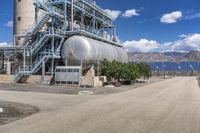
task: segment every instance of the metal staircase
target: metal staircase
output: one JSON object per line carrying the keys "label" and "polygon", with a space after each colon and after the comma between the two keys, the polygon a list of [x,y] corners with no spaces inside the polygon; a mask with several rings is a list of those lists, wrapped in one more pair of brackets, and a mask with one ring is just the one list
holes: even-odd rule
{"label": "metal staircase", "polygon": [[46,43],[49,39],[49,38],[54,36],[59,37],[61,37],[56,31],[51,33],[49,29],[48,31],[42,32],[38,37],[36,40],[30,47],[31,50],[30,50],[33,55],[38,54],[37,57],[38,55],[37,59],[35,59],[31,66],[25,66],[21,67],[16,70],[15,75],[13,79],[16,82],[21,82],[19,83],[26,81],[26,80],[29,76],[30,75],[35,73],[39,71],[41,67],[42,62],[45,61],[45,62],[50,58],[61,58],[61,57],[60,53],[62,44],[64,42],[64,38],[62,38],[59,46],[52,52],[51,49],[49,49],[45,50],[40,53],[39,52]]}
{"label": "metal staircase", "polygon": [[[32,26],[27,30],[26,30],[24,46],[27,48],[29,48],[32,55],[36,55],[37,57],[38,58],[34,59],[32,65],[30,65],[26,66],[25,64],[17,69],[13,78],[15,82],[21,83],[25,82],[30,75],[36,73],[41,69],[42,64],[43,60],[45,62],[51,58],[60,58],[60,52],[61,46],[59,46],[54,50],[52,52],[51,45],[48,45],[49,40],[55,37],[60,38],[61,38],[61,42],[64,42],[64,37],[62,38],[62,33],[61,30],[54,28],[45,26],[46,24],[50,19],[50,18],[57,17],[55,18],[60,17],[62,18],[62,12],[61,10],[49,5],[50,4],[48,0],[44,1],[45,0],[34,0],[34,4],[38,7],[46,11],[47,12],[42,13],[42,14]],[[47,50],[46,47],[50,47]]]}
{"label": "metal staircase", "polygon": [[25,32],[29,33],[27,35],[29,36],[37,33],[46,23],[50,18],[50,13],[46,12],[42,13],[38,20]]}
{"label": "metal staircase", "polygon": [[13,79],[16,82],[20,82],[20,83],[25,81],[31,74],[36,72],[39,71],[40,67],[41,69],[41,65],[43,61],[47,61],[48,59],[52,57],[52,55],[50,51],[46,51],[44,52],[39,56],[38,57],[33,63],[32,66],[19,67],[15,72],[15,75]]}
{"label": "metal staircase", "polygon": [[53,16],[55,16],[60,18],[64,18],[64,12],[60,9],[59,8],[50,6],[50,2],[47,0],[34,0],[34,5],[43,10],[41,13],[41,14],[35,22],[25,31],[24,38],[25,38],[24,43],[27,43],[28,41],[28,40],[32,39],[33,35],[36,35],[44,26],[50,19]]}

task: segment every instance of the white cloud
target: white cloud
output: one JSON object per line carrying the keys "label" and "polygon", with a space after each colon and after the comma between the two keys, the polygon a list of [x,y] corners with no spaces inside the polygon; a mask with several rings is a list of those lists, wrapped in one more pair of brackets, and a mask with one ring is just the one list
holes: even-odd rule
{"label": "white cloud", "polygon": [[171,49],[173,51],[187,51],[196,50],[200,50],[200,34],[193,34],[189,35],[186,35],[183,39],[172,42]]}
{"label": "white cloud", "polygon": [[127,41],[123,43],[124,49],[125,49],[130,52],[161,52],[170,51],[187,52],[193,50],[200,50],[200,34],[190,34],[188,35],[184,34],[179,36],[181,36],[181,39],[171,42],[158,43],[157,41],[152,40],[142,39],[138,41],[132,40],[134,41]]}
{"label": "white cloud", "polygon": [[105,9],[104,12],[105,12],[110,16],[111,16],[112,19],[115,20],[120,16],[121,12],[122,11],[116,10]]}
{"label": "white cloud", "polygon": [[12,44],[11,43],[3,42],[1,44],[0,42],[0,47],[10,47]]}
{"label": "white cloud", "polygon": [[8,21],[6,24],[6,26],[12,28],[13,26],[13,21]]}
{"label": "white cloud", "polygon": [[153,40],[142,39],[138,41],[132,40],[134,41],[127,41],[123,43],[124,48],[126,49],[130,52],[136,52],[134,51],[143,52],[148,52],[153,50],[157,48],[158,48],[159,44],[158,42],[157,44],[157,42]]}
{"label": "white cloud", "polygon": [[183,34],[182,34],[177,37],[184,38],[188,36],[189,35]]}
{"label": "white cloud", "polygon": [[133,16],[139,16],[139,14],[136,9],[133,9],[125,11],[122,15],[124,17],[129,18]]}
{"label": "white cloud", "polygon": [[180,11],[173,11],[175,12],[168,13],[163,15],[160,19],[161,22],[163,23],[170,24],[178,22],[178,19],[179,21],[181,17],[182,19],[182,12]]}
{"label": "white cloud", "polygon": [[200,18],[200,12],[190,15],[187,16],[183,19],[188,20],[196,19]]}

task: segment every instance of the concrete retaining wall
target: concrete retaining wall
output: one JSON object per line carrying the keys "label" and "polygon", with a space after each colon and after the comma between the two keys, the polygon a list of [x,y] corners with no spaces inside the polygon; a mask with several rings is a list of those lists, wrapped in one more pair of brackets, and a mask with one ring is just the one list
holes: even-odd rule
{"label": "concrete retaining wall", "polygon": [[[37,84],[41,83],[41,75],[30,75],[29,78],[28,78],[26,83],[33,84]],[[0,83],[16,83],[12,80],[13,76],[14,75],[0,75]],[[50,82],[51,76],[45,76],[45,80],[49,80]]]}

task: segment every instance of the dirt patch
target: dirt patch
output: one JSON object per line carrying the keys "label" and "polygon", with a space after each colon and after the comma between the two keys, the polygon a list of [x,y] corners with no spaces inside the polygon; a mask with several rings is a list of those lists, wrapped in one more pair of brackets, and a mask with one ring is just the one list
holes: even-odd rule
{"label": "dirt patch", "polygon": [[9,102],[0,101],[0,108],[3,108],[3,112],[1,113],[0,114],[0,126],[11,122],[14,121],[24,118],[35,113],[39,111],[39,109],[30,105],[21,104],[17,103],[13,103]]}

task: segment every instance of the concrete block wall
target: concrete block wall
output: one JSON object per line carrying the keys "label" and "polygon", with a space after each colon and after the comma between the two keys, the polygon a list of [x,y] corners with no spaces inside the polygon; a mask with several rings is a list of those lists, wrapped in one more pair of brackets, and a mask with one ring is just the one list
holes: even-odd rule
{"label": "concrete block wall", "polygon": [[94,87],[102,87],[103,86],[103,82],[101,81],[100,80],[99,76],[95,76],[95,70],[91,69],[92,70],[87,70],[89,71],[85,74],[86,75],[82,77],[82,85],[86,85]]}
{"label": "concrete block wall", "polygon": [[0,75],[0,83],[14,83],[12,79],[12,75]]}
{"label": "concrete block wall", "polygon": [[[28,79],[27,78],[27,83],[33,84],[37,84],[41,83],[41,75],[30,75]],[[51,76],[46,75],[45,77],[45,81],[46,80],[50,81],[51,80]]]}
{"label": "concrete block wall", "polygon": [[[41,75],[30,75],[29,78],[28,78],[26,83],[33,84],[37,84],[41,83]],[[13,75],[0,75],[0,83],[15,83],[12,78],[13,78]],[[50,81],[51,80],[51,76],[45,76],[45,80],[46,80]]]}
{"label": "concrete block wall", "polygon": [[[99,87],[103,86],[103,83],[98,76],[92,76],[86,75],[88,76],[83,76],[82,79],[82,84],[85,85],[91,86],[94,87]],[[28,78],[26,83],[31,84],[40,84],[41,82],[41,75],[30,75],[29,78]],[[16,83],[12,80],[13,76],[11,75],[0,75],[0,83]],[[45,80],[49,81],[51,80],[51,76],[45,76]]]}
{"label": "concrete block wall", "polygon": [[97,77],[94,77],[94,87],[102,87],[103,85],[103,81],[100,81],[100,77],[99,76],[95,76]]}

